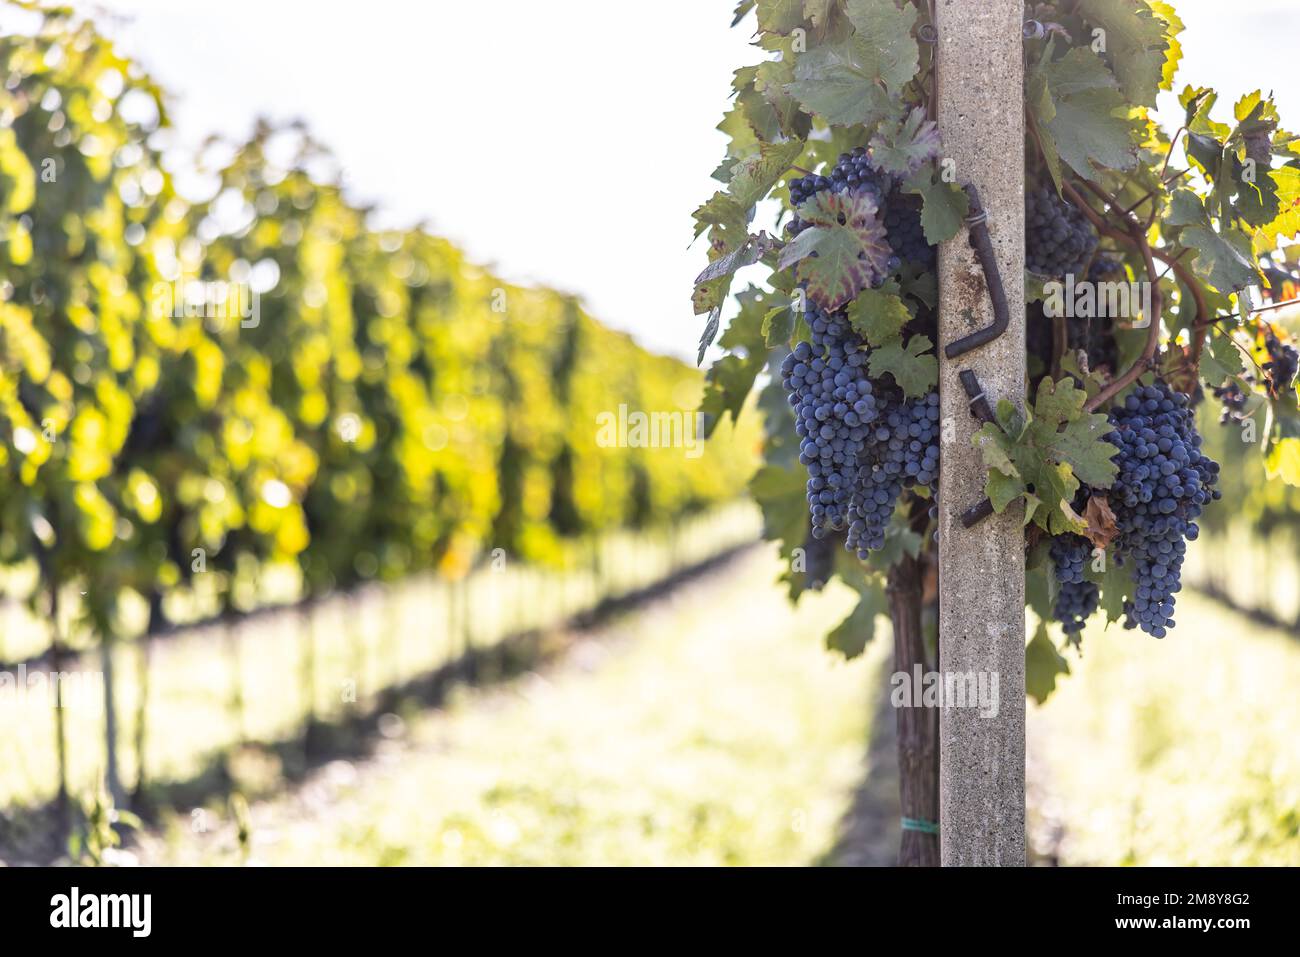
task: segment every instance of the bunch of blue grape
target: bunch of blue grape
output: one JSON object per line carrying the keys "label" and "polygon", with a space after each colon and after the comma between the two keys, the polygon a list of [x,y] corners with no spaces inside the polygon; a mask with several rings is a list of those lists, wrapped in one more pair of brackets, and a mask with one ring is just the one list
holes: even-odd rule
{"label": "bunch of blue grape", "polygon": [[814,537],[823,537],[828,530],[847,528],[860,456],[878,414],[874,387],[866,375],[867,354],[861,337],[854,333],[843,315],[826,315],[810,303],[807,317],[813,341],[800,341],[781,365],[782,382],[795,415],[796,432],[800,439],[800,462],[809,470],[807,493]]}
{"label": "bunch of blue grape", "polygon": [[1195,521],[1207,503],[1222,496],[1215,487],[1220,466],[1203,454],[1188,397],[1169,388],[1163,381],[1137,388],[1109,413],[1113,430],[1107,437],[1119,450],[1115,460],[1120,472],[1108,495],[1119,531],[1117,544],[1120,555],[1133,561],[1133,597],[1125,606],[1127,628],[1138,628],[1159,639],[1174,625],[1175,594],[1181,589],[1181,572],[1187,541],[1196,540],[1200,531]]}
{"label": "bunch of blue grape", "polygon": [[1094,228],[1079,210],[1059,196],[1051,186],[1045,185],[1026,190],[1025,200],[1026,256],[1026,268],[1040,275],[1054,277],[1080,273],[1091,256],[1098,243],[1098,236]]}
{"label": "bunch of blue grape", "polygon": [[1262,367],[1269,377],[1270,391],[1274,398],[1278,398],[1281,394],[1294,386],[1300,366],[1300,355],[1295,348],[1280,341],[1270,327],[1265,334],[1265,347],[1269,357]]}
{"label": "bunch of blue grape", "polygon": [[[883,207],[886,191],[889,186],[889,177],[875,168],[869,154],[865,148],[859,147],[851,152],[842,154],[829,176],[813,174],[792,180],[789,184],[791,204],[796,209],[815,194],[825,190],[839,192],[870,193],[876,202],[878,209]],[[796,235],[804,226],[797,216],[787,228]]]}
{"label": "bunch of blue grape", "polygon": [[855,484],[846,546],[864,560],[870,551],[883,547],[889,522],[902,491],[915,485],[929,486],[932,500],[937,493],[939,454],[939,398],[936,391],[915,399],[908,399],[896,388],[877,389],[879,415],[871,433]]}
{"label": "bunch of blue grape", "polygon": [[[939,408],[937,392],[909,400],[890,377],[872,381],[868,373],[868,346],[842,312],[826,313],[809,303],[807,317],[812,342],[800,342],[781,366],[782,381],[794,412],[802,462],[809,469],[807,492],[814,538],[844,530],[846,547],[863,559],[884,544],[887,529],[900,496],[906,488],[924,484],[936,493],[939,467],[938,436]],[[797,207],[822,190],[866,192],[876,201],[894,255],[888,267],[894,272],[906,261],[924,270],[934,269],[936,253],[921,229],[919,198],[900,193],[894,178],[875,167],[868,151],[862,148],[843,154],[828,176],[808,175],[790,182],[791,202]],[[807,227],[796,215],[786,228],[793,235]],[[913,324],[933,322],[933,315],[919,313]]]}
{"label": "bunch of blue grape", "polygon": [[1225,385],[1212,387],[1212,393],[1223,405],[1220,420],[1220,425],[1239,424],[1245,419],[1246,410],[1249,400],[1249,392],[1243,389],[1239,381],[1235,378],[1228,381]]}
{"label": "bunch of blue grape", "polygon": [[921,223],[921,197],[903,193],[896,188],[887,195],[883,218],[887,231],[887,238],[894,254],[900,261],[915,264],[925,271],[934,270],[937,260],[937,248],[927,241]]}
{"label": "bunch of blue grape", "polygon": [[1065,634],[1072,637],[1080,634],[1086,621],[1099,607],[1100,590],[1098,585],[1085,579],[1084,568],[1092,553],[1092,545],[1087,539],[1075,534],[1064,534],[1052,539],[1049,551],[1059,585],[1059,589],[1053,611],[1054,618],[1062,623]]}

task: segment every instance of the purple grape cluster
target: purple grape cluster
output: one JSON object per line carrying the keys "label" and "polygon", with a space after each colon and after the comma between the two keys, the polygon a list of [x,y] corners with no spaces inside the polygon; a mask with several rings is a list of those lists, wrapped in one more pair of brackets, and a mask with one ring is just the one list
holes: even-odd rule
{"label": "purple grape cluster", "polygon": [[1096,231],[1080,211],[1058,195],[1051,186],[1043,185],[1025,191],[1026,267],[1029,271],[1053,278],[1081,272],[1099,242]]}
{"label": "purple grape cluster", "polygon": [[1189,398],[1158,380],[1151,386],[1139,386],[1109,413],[1113,430],[1107,437],[1119,450],[1115,460],[1120,472],[1108,496],[1119,529],[1118,554],[1133,561],[1134,597],[1125,605],[1127,628],[1137,627],[1159,639],[1174,625],[1175,594],[1179,591],[1186,542],[1197,539],[1200,530],[1194,522],[1208,502],[1222,497],[1215,488],[1220,466],[1203,454]]}
{"label": "purple grape cluster", "polygon": [[827,316],[810,303],[808,318],[813,341],[801,341],[781,364],[782,381],[795,414],[796,432],[800,439],[800,461],[808,470],[807,494],[812,520],[812,534],[820,538],[827,530],[846,528],[858,470],[858,461],[878,414],[874,385],[867,379],[865,345],[843,316]]}
{"label": "purple grape cluster", "polygon": [[1275,398],[1293,387],[1300,369],[1300,355],[1294,347],[1279,340],[1272,329],[1268,328],[1265,333],[1265,347],[1269,357],[1262,367],[1269,377],[1270,388]]}
{"label": "purple grape cluster", "polygon": [[1223,405],[1220,421],[1220,425],[1239,424],[1244,420],[1246,410],[1249,400],[1249,392],[1243,389],[1238,379],[1231,379],[1225,385],[1212,387],[1212,393]]}
{"label": "purple grape cluster", "polygon": [[1053,611],[1054,618],[1062,623],[1066,636],[1077,636],[1082,630],[1086,621],[1099,607],[1100,590],[1098,585],[1085,579],[1084,568],[1092,553],[1092,544],[1085,538],[1075,534],[1063,534],[1052,539],[1049,551],[1059,588]]}
{"label": "purple grape cluster", "polygon": [[812,342],[800,342],[781,364],[782,382],[795,415],[801,462],[808,469],[807,493],[814,537],[822,537],[832,530],[847,530],[846,546],[861,558],[882,547],[892,514],[903,489],[919,484],[937,490],[939,413],[937,392],[909,400],[892,381],[870,380],[867,371],[868,348],[842,312],[827,314],[810,304],[808,316]]}
{"label": "purple grape cluster", "polygon": [[[801,461],[809,471],[807,490],[813,536],[821,539],[833,531],[845,531],[845,546],[861,558],[882,547],[893,512],[904,489],[920,484],[937,491],[939,461],[938,440],[939,405],[937,392],[909,400],[889,376],[874,380],[868,375],[868,345],[852,328],[843,311],[828,314],[809,302],[807,317],[812,342],[800,342],[781,365],[782,381],[795,414]],[[843,154],[828,176],[807,175],[788,184],[795,208],[823,190],[868,192],[877,203],[893,254],[889,270],[897,271],[905,261],[930,271],[935,265],[935,248],[925,241],[918,198],[900,193],[894,178],[876,168],[866,148]],[[796,215],[786,228],[794,236],[807,227]]]}

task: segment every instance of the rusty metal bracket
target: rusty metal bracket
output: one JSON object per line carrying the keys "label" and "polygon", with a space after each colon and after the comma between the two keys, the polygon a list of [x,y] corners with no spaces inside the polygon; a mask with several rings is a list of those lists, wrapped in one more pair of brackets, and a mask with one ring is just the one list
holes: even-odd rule
{"label": "rusty metal bracket", "polygon": [[984,209],[977,190],[973,185],[967,184],[964,188],[970,202],[970,211],[966,219],[969,228],[970,242],[983,271],[994,314],[994,321],[989,325],[946,345],[944,351],[947,358],[954,359],[996,339],[1006,331],[1010,320],[1009,308],[987,223],[987,213]]}

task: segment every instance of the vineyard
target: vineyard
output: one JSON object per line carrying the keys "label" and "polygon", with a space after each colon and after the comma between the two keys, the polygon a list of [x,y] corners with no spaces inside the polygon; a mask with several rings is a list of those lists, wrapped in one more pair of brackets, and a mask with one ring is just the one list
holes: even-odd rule
{"label": "vineyard", "polygon": [[[206,203],[181,200],[153,139],[167,121],[164,93],[88,21],[54,10],[31,33],[0,40],[5,85],[0,140],[0,497],[4,605],[0,655],[5,668],[104,674],[102,712],[26,699],[31,710],[4,722],[5,752],[23,772],[0,788],[0,806],[54,803],[65,818],[101,775],[115,804],[146,798],[150,776],[183,780],[242,735],[274,741],[452,661],[471,645],[548,625],[740,543],[748,523],[734,512],[706,517],[738,495],[751,466],[740,444],[698,450],[604,445],[596,424],[620,408],[677,410],[690,427],[702,377],[683,363],[650,354],[592,320],[570,296],[504,284],[425,231],[374,231],[337,185],[312,175],[325,154],[304,129],[260,126],[248,142],[212,145],[226,160],[208,171],[213,195]],[[274,623],[254,647],[240,637],[246,620]],[[329,618],[352,621],[352,637],[312,624]],[[202,711],[225,698],[233,714],[216,718]],[[175,725],[201,731],[169,741]],[[373,599],[375,586],[404,584]]]}
{"label": "vineyard", "polygon": [[[726,66],[712,155],[689,149],[699,196],[681,203],[681,315],[664,317],[689,360],[657,354],[553,278],[527,282],[428,219],[364,201],[314,121],[263,118],[185,149],[172,90],[128,42],[131,20],[33,0],[0,0],[0,791],[0,865],[491,865],[890,866],[1293,865],[1300,861],[1300,771],[1294,746],[1300,650],[1300,153],[1266,69],[1243,90],[1199,86],[1194,23],[1163,0],[725,0],[716,25],[745,33],[752,60]],[[657,285],[664,260],[613,232],[616,202],[591,166],[614,162],[645,178],[661,171],[593,136],[583,190],[543,180],[528,154],[553,144],[515,142],[509,183],[465,160],[443,193],[553,192],[556,215],[590,222],[590,246],[628,257]],[[629,51],[627,104],[646,110],[674,94]],[[438,96],[482,96],[484,112],[509,117],[488,86],[452,94],[433,80],[418,109],[438,117]],[[644,181],[616,198],[635,217],[659,201]],[[484,201],[483,233],[509,227]]]}

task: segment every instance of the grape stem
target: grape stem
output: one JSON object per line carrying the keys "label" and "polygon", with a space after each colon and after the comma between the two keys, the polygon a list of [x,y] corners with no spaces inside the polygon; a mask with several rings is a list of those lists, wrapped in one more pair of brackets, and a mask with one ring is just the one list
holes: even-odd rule
{"label": "grape stem", "polygon": [[1142,225],[1130,214],[1126,213],[1114,198],[1100,187],[1085,180],[1082,185],[1099,198],[1111,212],[1118,216],[1124,223],[1123,232],[1104,221],[1070,182],[1062,182],[1063,190],[1071,200],[1094,224],[1101,234],[1117,238],[1126,238],[1142,255],[1151,285],[1151,305],[1147,338],[1140,356],[1129,369],[1111,381],[1085,404],[1085,411],[1091,412],[1108,402],[1140,377],[1154,362],[1159,343],[1161,317],[1163,312],[1163,297],[1155,264],[1155,256]]}

